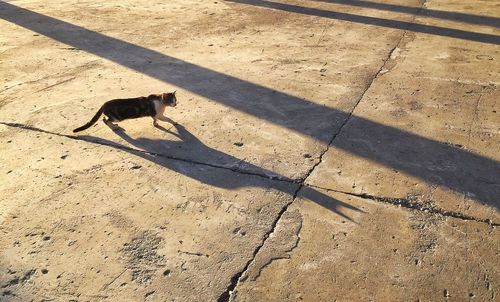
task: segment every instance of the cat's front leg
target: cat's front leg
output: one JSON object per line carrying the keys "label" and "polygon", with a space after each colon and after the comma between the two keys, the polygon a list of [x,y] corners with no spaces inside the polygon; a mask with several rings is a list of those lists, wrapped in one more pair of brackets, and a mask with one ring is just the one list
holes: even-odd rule
{"label": "cat's front leg", "polygon": [[155,117],[151,117],[153,118],[153,126],[157,127],[158,125],[157,119]]}

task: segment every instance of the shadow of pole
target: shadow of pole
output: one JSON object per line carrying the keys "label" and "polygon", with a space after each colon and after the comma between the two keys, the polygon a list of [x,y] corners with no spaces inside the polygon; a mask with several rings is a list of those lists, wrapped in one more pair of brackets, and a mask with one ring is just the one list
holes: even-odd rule
{"label": "shadow of pole", "polygon": [[[158,147],[169,149],[174,149],[186,145],[196,150],[197,154],[201,162],[208,163],[212,162],[216,159],[224,158],[226,162],[240,162],[253,171],[257,171],[261,175],[275,175],[276,173],[256,166],[215,149],[208,147],[181,125],[175,125],[178,133],[167,130],[160,126],[156,128],[176,137],[181,140],[150,139],[141,137],[139,138],[131,138],[125,131],[119,130],[114,131],[117,135],[129,144],[135,148],[131,148],[102,138],[91,136],[78,136],[74,138],[115,148],[129,153],[149,161],[155,164],[173,171],[208,185],[226,189],[233,189],[244,187],[255,186],[256,182],[252,180],[252,175],[247,175],[244,177],[234,177],[229,180],[226,176],[216,172],[220,168],[208,169],[186,168],[185,166],[192,163],[181,163],[177,160],[166,157],[157,151]],[[311,187],[302,186],[301,191],[301,197],[314,202],[346,219],[353,220],[339,210],[343,208],[358,212],[364,212],[356,207],[333,198]],[[298,189],[299,185],[292,180],[283,176],[279,176],[280,181],[274,180],[270,180],[266,181],[266,188],[272,188],[288,194],[292,193],[284,190],[283,182],[293,185]]]}
{"label": "shadow of pole", "polygon": [[419,14],[426,17],[460,22],[465,23],[490,26],[500,28],[500,18],[488,16],[477,15],[457,12],[437,10],[416,7],[412,7],[393,4],[373,2],[362,0],[312,0],[312,1],[346,5],[393,12],[411,14],[415,15]]}
{"label": "shadow of pole", "polygon": [[498,45],[500,44],[500,36],[489,34],[480,33],[461,30],[437,26],[414,23],[360,15],[312,8],[263,0],[225,0],[231,2],[256,6],[266,8],[285,11],[299,14],[315,16],[351,22],[372,25],[389,28],[404,30],[454,38]]}
{"label": "shadow of pole", "polygon": [[[324,106],[293,96],[174,58],[161,53],[114,38],[4,2],[0,2],[0,18],[61,42],[83,50],[154,78],[183,88],[227,106],[313,138],[327,144],[335,130],[332,125],[340,125],[349,117],[348,113]],[[468,195],[483,203],[500,208],[500,162],[430,139],[352,115],[348,123],[350,134],[341,140],[335,140],[334,147],[411,175],[431,184],[447,187],[451,190]],[[269,6],[273,8],[334,18],[338,17],[350,21],[369,24],[382,22],[389,27],[394,25],[407,27],[414,24],[404,24],[388,20],[322,11],[315,9],[306,9],[296,6],[257,0],[253,1],[233,0],[235,2]],[[483,36],[465,32],[460,34],[492,41],[498,45],[498,36]],[[236,90],[238,97],[233,94]]]}

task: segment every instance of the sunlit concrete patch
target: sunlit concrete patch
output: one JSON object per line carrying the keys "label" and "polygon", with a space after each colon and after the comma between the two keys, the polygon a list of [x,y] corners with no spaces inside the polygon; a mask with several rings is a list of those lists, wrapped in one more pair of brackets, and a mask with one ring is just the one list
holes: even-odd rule
{"label": "sunlit concrete patch", "polygon": [[[388,61],[387,71],[376,79],[354,112],[353,116],[345,126],[308,180],[309,184],[342,191],[386,197],[403,198],[416,195],[424,202],[431,202],[445,210],[459,212],[495,222],[499,222],[500,168],[500,158],[497,151],[500,147],[500,133],[497,126],[500,121],[497,111],[499,91],[497,83],[500,58],[496,46],[455,40],[443,45],[443,38],[424,35],[410,35],[402,41],[398,56]],[[490,56],[493,60],[484,60],[484,55]]]}
{"label": "sunlit concrete patch", "polygon": [[[120,300],[256,300],[405,300],[473,299],[494,301],[500,284],[494,260],[498,252],[498,125],[498,30],[486,16],[496,9],[492,1],[476,5],[446,1],[361,1],[150,1],[146,3],[122,0],[108,2],[16,1],[0,7],[0,59],[2,66],[0,92],[0,294],[12,301],[37,299]],[[123,131],[113,132],[100,122],[75,138],[70,131],[88,121],[104,101],[176,90],[180,104],[166,114],[180,124],[154,128],[148,118],[122,122]]]}
{"label": "sunlit concrete patch", "polygon": [[[359,24],[343,26],[338,21],[305,16],[282,18],[287,13],[272,11],[263,12],[260,8],[225,2],[212,3],[174,1],[167,3],[155,1],[137,7],[127,1],[121,1],[115,6],[87,2],[78,4],[30,2],[24,6],[5,6],[2,22],[8,24],[9,34],[4,38],[6,44],[14,47],[5,51],[7,93],[1,116],[2,120],[13,121],[11,112],[16,112],[15,122],[30,123],[47,130],[67,133],[89,120],[103,102],[113,98],[133,97],[178,89],[179,106],[166,114],[188,128],[208,147],[220,150],[229,156],[209,156],[201,160],[231,167],[241,167],[256,172],[258,167],[289,178],[300,179],[313,166],[331,138],[345,120],[401,36],[398,30],[363,26]],[[123,123],[130,134],[158,141],[159,136],[148,119]],[[182,150],[159,144],[163,153],[199,160],[198,142],[184,142]],[[86,133],[114,140],[114,135],[100,123]],[[297,27],[308,29],[298,34]],[[378,39],[366,39],[367,34]],[[413,16],[402,16],[410,21]]]}
{"label": "sunlit concrete patch", "polygon": [[[463,301],[472,297],[486,301],[494,301],[500,287],[497,280],[500,275],[494,258],[499,249],[497,242],[500,237],[498,229],[483,223],[467,222],[453,218],[445,219],[441,216],[413,210],[403,210],[399,208],[337,193],[331,193],[331,197],[355,206],[365,212],[344,211],[353,222],[324,209],[306,199],[299,198],[289,209],[292,213],[298,211],[303,222],[299,235],[301,241],[283,258],[279,242],[269,240],[268,250],[275,250],[279,258],[262,267],[257,278],[248,278],[240,282],[233,296],[233,301],[277,301],[300,300],[308,301],[361,300],[368,298],[376,300],[415,300],[422,299],[439,300],[448,297]],[[288,231],[283,229],[281,235],[286,235]],[[280,234],[274,234],[279,239]]]}
{"label": "sunlit concrete patch", "polygon": [[270,235],[265,244],[252,261],[248,268],[241,277],[241,280],[249,279],[253,281],[257,279],[264,267],[276,260],[289,258],[289,253],[295,248],[296,248],[300,240],[300,232],[302,225],[302,218],[300,213],[297,209],[296,211],[286,211],[280,219],[277,226]]}
{"label": "sunlit concrete patch", "polygon": [[84,299],[139,300],[144,298],[192,300],[200,299],[213,300],[225,289],[232,276],[252,258],[255,246],[259,245],[283,206],[292,201],[295,185],[282,182],[274,182],[262,177],[235,173],[231,171],[162,158],[142,158],[131,153],[110,147],[22,129],[2,129],[2,154],[19,160],[1,163],[2,183],[0,205],[2,209],[1,226],[1,285],[5,296],[14,301],[40,297],[47,299]]}

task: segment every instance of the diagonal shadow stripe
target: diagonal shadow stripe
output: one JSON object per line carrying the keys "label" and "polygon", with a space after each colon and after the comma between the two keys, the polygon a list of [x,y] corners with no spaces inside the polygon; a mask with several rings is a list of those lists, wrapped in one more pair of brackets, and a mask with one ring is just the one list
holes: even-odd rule
{"label": "diagonal shadow stripe", "polygon": [[448,37],[479,42],[500,45],[500,36],[461,30],[437,26],[420,24],[416,23],[379,18],[339,12],[306,7],[262,0],[226,0],[229,2],[244,4],[284,11],[295,13],[339,20],[357,23],[410,31]]}
{"label": "diagonal shadow stripe", "polygon": [[487,16],[470,14],[458,12],[438,10],[416,7],[403,6],[395,4],[381,3],[362,0],[312,0],[318,2],[322,2],[352,6],[400,13],[413,14],[419,14],[423,16],[439,19],[454,21],[465,23],[490,26],[500,28],[500,18],[496,17]]}
{"label": "diagonal shadow stripe", "polygon": [[[180,60],[155,51],[114,38],[38,13],[0,1],[0,18],[56,40],[88,52],[162,81],[178,86],[227,106],[311,137],[324,143],[329,142],[335,129],[331,129],[333,124],[339,125],[349,117],[348,113],[327,107],[234,77]],[[429,183],[446,187],[456,192],[463,193],[498,209],[500,205],[500,162],[433,140],[354,116],[348,121],[349,132],[345,139],[334,141],[334,147],[371,160],[380,164],[409,174]],[[155,62],[154,66],[149,65],[149,61]]]}
{"label": "diagonal shadow stripe", "polygon": [[[265,188],[273,188],[284,193],[291,195],[295,198],[300,190],[302,198],[310,200],[323,207],[356,224],[343,210],[348,209],[354,212],[365,213],[365,211],[321,192],[313,187],[305,186],[286,177],[256,166],[239,159],[245,167],[250,167],[252,172],[242,169],[236,169],[210,164],[216,158],[224,157],[229,162],[236,161],[233,156],[207,146],[180,124],[175,125],[177,133],[157,125],[158,129],[181,140],[153,139],[141,137],[135,138],[131,137],[124,130],[114,130],[117,135],[130,145],[125,145],[106,139],[86,135],[79,136],[57,133],[21,123],[13,123],[0,121],[0,125],[57,136],[113,148],[136,156],[200,182],[216,187],[228,189],[235,189],[245,187],[259,187],[259,182],[254,177],[266,180]],[[170,145],[168,149],[181,147],[187,143],[195,148],[204,162],[191,160],[155,152],[155,147],[159,145]],[[228,179],[226,173],[218,173],[222,170],[230,171],[249,177],[235,177]],[[186,168],[186,163],[199,168]],[[211,172],[207,167],[214,168]],[[277,175],[271,178],[267,175]],[[220,171],[214,173],[214,169]]]}

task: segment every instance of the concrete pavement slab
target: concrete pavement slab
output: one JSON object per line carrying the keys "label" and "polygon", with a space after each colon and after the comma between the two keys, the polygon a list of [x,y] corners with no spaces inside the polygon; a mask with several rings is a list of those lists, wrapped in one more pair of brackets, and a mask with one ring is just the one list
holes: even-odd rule
{"label": "concrete pavement slab", "polygon": [[[289,19],[286,12],[231,2],[150,2],[139,6],[130,1],[118,1],[112,5],[89,1],[73,4],[62,2],[48,4],[34,1],[25,4],[21,2],[2,4],[2,20],[9,32],[3,39],[3,63],[5,67],[2,121],[29,123],[47,130],[67,133],[90,119],[104,101],[114,98],[132,97],[178,89],[179,107],[166,113],[172,118],[189,127],[200,140],[232,156],[220,158],[206,158],[207,162],[229,167],[250,169],[254,167],[239,167],[240,159],[288,178],[302,179],[312,167],[334,134],[338,130],[401,36],[399,30],[352,24],[301,14]],[[157,138],[148,121],[125,122],[123,128],[151,139]],[[167,154],[197,160],[198,152],[191,153],[197,146],[185,141],[182,151],[160,146]],[[100,124],[86,132],[108,139],[115,137]],[[411,20],[412,16],[407,15],[400,18]],[[297,28],[308,29],[297,34]]]}
{"label": "concrete pavement slab", "polygon": [[[0,283],[3,297],[10,300],[59,299],[91,301],[298,300],[496,300],[498,288],[498,161],[498,46],[500,42],[496,2],[332,0],[304,1],[132,1],[30,1],[0,1],[0,235]],[[123,131],[112,131],[101,123],[74,137],[70,130],[87,122],[105,100],[176,90],[180,104],[166,114],[180,124],[154,128],[148,118],[122,122]]]}
{"label": "concrete pavement slab", "polygon": [[32,299],[61,299],[121,301],[135,301],[145,299],[214,300],[225,290],[233,275],[244,267],[284,206],[291,202],[296,185],[211,167],[142,154],[79,140],[23,129],[14,129],[3,126],[1,131],[2,155],[15,160],[1,162],[2,187],[0,192],[1,222],[1,277],[2,297],[14,301],[24,301]]}
{"label": "concrete pavement slab", "polygon": [[[500,169],[500,132],[498,128],[500,117],[498,113],[500,56],[498,45],[474,42],[435,35],[419,34],[408,32],[354,111],[353,116],[345,126],[308,180],[309,184],[340,191],[384,197],[417,199],[421,202],[432,202],[435,207],[499,223]],[[449,25],[449,21],[431,20],[431,24]],[[468,26],[479,32],[486,31],[485,26]],[[416,21],[423,23],[428,20],[424,17],[417,17]],[[433,8],[433,2],[425,6],[429,9]]]}
{"label": "concrete pavement slab", "polygon": [[500,287],[499,280],[498,258],[500,234],[497,229],[487,224],[444,217],[416,210],[408,210],[330,191],[332,197],[362,209],[364,213],[344,209],[343,213],[349,216],[352,221],[312,203],[299,192],[298,199],[289,207],[264,245],[240,280],[233,295],[233,301],[355,301],[359,300],[390,301],[444,300],[463,301],[474,299],[485,301],[496,301]]}

